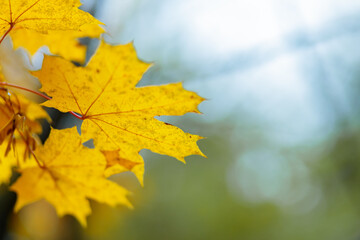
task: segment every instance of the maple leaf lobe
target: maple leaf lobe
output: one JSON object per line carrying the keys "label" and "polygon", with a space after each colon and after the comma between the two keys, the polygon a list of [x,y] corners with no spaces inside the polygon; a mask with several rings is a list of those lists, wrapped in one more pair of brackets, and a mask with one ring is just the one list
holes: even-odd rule
{"label": "maple leaf lobe", "polygon": [[127,199],[128,191],[121,187],[115,183],[108,180],[103,175],[106,163],[105,159],[101,152],[94,149],[90,149],[85,147],[81,144],[82,140],[75,127],[71,129],[59,130],[52,129],[51,133],[44,146],[40,147],[34,152],[38,159],[43,163],[44,167],[40,168],[36,166],[25,167],[20,171],[22,175],[10,188],[17,193],[18,199],[15,208],[16,212],[26,205],[39,200],[44,199],[54,206],[59,216],[70,214],[76,217],[83,226],[86,226],[86,217],[91,211],[88,199],[93,199],[99,202],[113,206],[121,204],[131,207],[131,205]]}

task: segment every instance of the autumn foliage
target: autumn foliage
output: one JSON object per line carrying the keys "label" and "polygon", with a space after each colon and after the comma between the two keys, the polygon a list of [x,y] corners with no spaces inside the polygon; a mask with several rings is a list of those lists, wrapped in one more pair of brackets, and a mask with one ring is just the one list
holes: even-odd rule
{"label": "autumn foliage", "polygon": [[[89,198],[113,206],[120,204],[133,207],[127,198],[129,191],[106,178],[109,176],[131,170],[143,185],[144,163],[139,151],[143,149],[149,149],[154,152],[171,156],[181,161],[187,156],[195,154],[204,156],[196,144],[201,137],[187,133],[176,127],[158,120],[153,117],[164,115],[182,115],[189,112],[199,113],[196,106],[204,100],[195,93],[184,89],[180,83],[157,86],[135,87],[150,65],[139,60],[132,44],[113,46],[106,43],[102,40],[96,52],[86,66],[75,66],[72,61],[84,64],[86,47],[79,44],[78,38],[83,37],[99,38],[104,31],[100,22],[87,13],[79,10],[80,0],[0,0],[0,45],[6,37],[11,37],[14,48],[24,47],[31,56],[42,46],[47,45],[53,55],[44,57],[42,70],[30,73],[40,81],[42,88],[35,91],[13,83],[11,78],[5,76],[0,67],[0,183],[9,184],[13,171],[20,173],[20,177],[9,188],[17,193],[16,211],[33,202],[44,199],[54,206],[59,216],[70,214],[76,217],[82,225],[86,226],[86,217],[91,213]],[[42,106],[55,108],[62,112],[69,112],[82,120],[81,136],[75,128],[59,130],[53,129],[43,145],[37,135],[43,131],[39,119],[51,120]],[[20,95],[19,90],[43,97],[46,101],[40,105]],[[82,144],[92,139],[96,148],[89,148]]]}

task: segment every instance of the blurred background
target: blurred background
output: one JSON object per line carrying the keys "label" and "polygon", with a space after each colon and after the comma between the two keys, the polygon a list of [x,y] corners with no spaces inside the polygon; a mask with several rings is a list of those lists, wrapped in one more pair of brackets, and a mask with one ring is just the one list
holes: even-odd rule
{"label": "blurred background", "polygon": [[[139,86],[183,81],[186,89],[194,91],[208,100],[199,106],[204,115],[188,114],[182,117],[160,117],[164,121],[172,123],[186,131],[207,137],[198,144],[209,159],[194,156],[188,157],[186,165],[170,157],[157,155],[147,150],[141,152],[145,160],[145,185],[143,189],[132,174],[121,174],[112,178],[135,193],[131,198],[136,209],[112,208],[93,202],[93,213],[88,219],[88,228],[84,230],[72,217],[58,219],[53,208],[44,202],[36,203],[11,216],[6,229],[5,239],[124,239],[128,240],[147,239],[212,239],[277,240],[300,239],[353,240],[360,239],[360,120],[360,1],[350,0],[120,0],[84,0],[83,8],[105,23],[108,34],[104,37],[109,43],[122,44],[133,41],[141,60],[156,63],[145,75]],[[65,127],[77,123],[74,118],[65,115],[58,119],[58,127]],[[97,41],[90,42],[89,55],[94,51]],[[1,211],[8,211],[3,202]]]}

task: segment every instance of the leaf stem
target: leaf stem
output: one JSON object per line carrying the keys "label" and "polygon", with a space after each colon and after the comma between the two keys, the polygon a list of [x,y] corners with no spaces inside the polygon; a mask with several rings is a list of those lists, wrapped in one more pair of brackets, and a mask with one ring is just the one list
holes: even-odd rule
{"label": "leaf stem", "polygon": [[0,41],[0,46],[1,44],[5,38],[13,28],[14,26],[14,24],[12,23],[10,23],[10,27],[5,33],[2,37]]}
{"label": "leaf stem", "polygon": [[[30,89],[13,84],[5,82],[0,82],[0,86],[4,86],[16,88],[22,90],[35,94],[44,98],[47,100],[51,100],[52,98],[44,94]],[[81,120],[84,120],[84,117],[72,111],[68,112],[73,115],[75,117]]]}
{"label": "leaf stem", "polygon": [[51,98],[42,93],[26,88],[13,84],[5,82],[0,82],[0,85],[10,87],[16,88],[22,90],[29,92],[30,92],[37,95],[42,97],[48,100],[51,100]]}
{"label": "leaf stem", "polygon": [[75,117],[81,120],[84,120],[85,119],[84,116],[82,116],[76,113],[77,112],[70,111],[69,113]]}

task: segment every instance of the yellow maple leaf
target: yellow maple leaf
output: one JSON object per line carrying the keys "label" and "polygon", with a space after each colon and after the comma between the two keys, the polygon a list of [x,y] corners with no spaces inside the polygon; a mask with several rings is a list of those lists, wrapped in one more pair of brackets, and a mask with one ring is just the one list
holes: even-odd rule
{"label": "yellow maple leaf", "polygon": [[[52,30],[74,30],[79,31],[83,25],[90,24],[100,24],[100,22],[87,13],[77,8],[81,5],[80,0],[64,0],[60,1],[56,0],[0,0],[0,36],[4,37],[10,32],[23,28],[37,31],[43,33],[47,33]],[[28,39],[24,39],[25,42]]]}
{"label": "yellow maple leaf", "polygon": [[136,87],[144,72],[148,69],[149,65],[138,60],[135,50],[131,44],[114,46],[102,43],[86,68],[76,66],[60,57],[45,56],[42,69],[33,73],[42,83],[42,91],[53,97],[43,105],[56,108],[63,112],[74,111],[82,115],[83,122],[81,130],[84,139],[94,139],[95,146],[103,151],[119,150],[120,158],[137,163],[139,159],[138,154],[141,149],[149,149],[154,152],[172,156],[184,162],[184,157],[195,154],[204,156],[197,146],[197,141],[203,137],[184,133],[181,129],[155,119],[154,116],[165,115],[182,115],[189,112],[199,113],[196,106],[204,100],[195,93],[184,89],[180,83],[158,86]]}
{"label": "yellow maple leaf", "polygon": [[71,129],[59,130],[52,129],[49,137],[43,146],[39,147],[35,152],[36,159],[44,166],[42,167],[34,166],[21,169],[21,177],[12,185],[11,189],[17,193],[18,197],[15,208],[16,212],[26,205],[41,199],[44,199],[54,206],[59,216],[70,214],[76,217],[83,226],[86,226],[86,216],[92,213],[88,199],[92,199],[113,206],[121,204],[131,207],[131,205],[127,199],[128,191],[115,183],[105,178],[103,174],[106,166],[106,162],[102,153],[95,149],[91,149],[87,148],[82,145],[82,141],[75,127]]}
{"label": "yellow maple leaf", "polygon": [[15,50],[16,48],[22,47],[29,51],[31,55],[35,54],[40,47],[44,46],[48,46],[52,54],[59,55],[69,60],[75,61],[80,63],[84,63],[86,55],[86,46],[80,44],[78,39],[85,37],[98,38],[105,31],[96,24],[86,24],[80,28],[80,31],[50,31],[46,34],[40,33],[36,31],[23,28],[13,32],[11,35]]}

